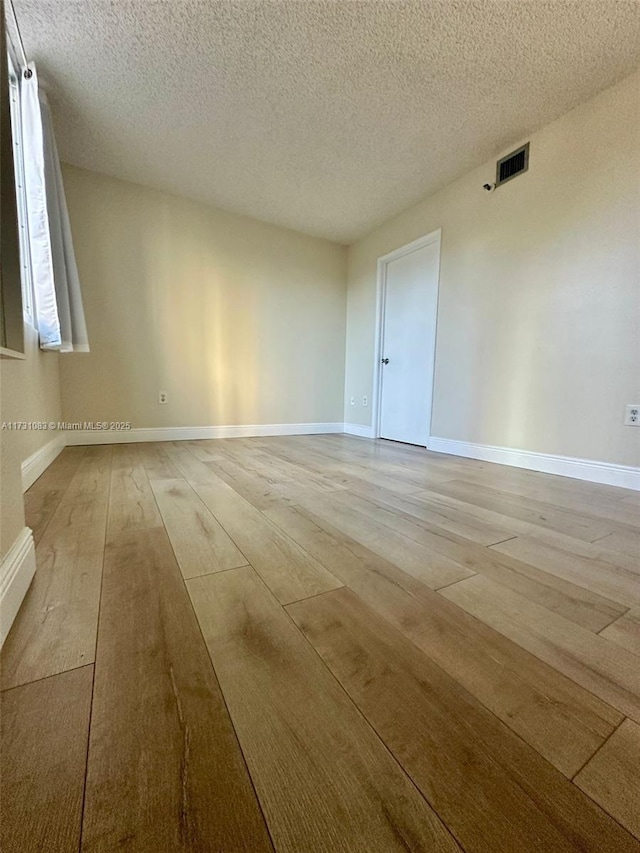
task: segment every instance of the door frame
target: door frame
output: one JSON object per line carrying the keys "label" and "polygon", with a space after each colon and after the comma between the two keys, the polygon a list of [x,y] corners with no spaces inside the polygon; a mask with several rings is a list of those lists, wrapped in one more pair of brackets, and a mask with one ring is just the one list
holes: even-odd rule
{"label": "door frame", "polygon": [[441,239],[442,229],[439,228],[399,248],[379,257],[377,261],[377,287],[373,382],[372,405],[372,430],[374,438],[380,438],[380,430],[382,395],[382,373],[381,364],[386,302],[387,268],[389,263],[424,247],[436,243],[438,247],[438,273],[436,287],[436,307],[435,330],[433,345],[434,367],[431,379],[431,406],[427,428],[427,437],[431,438],[431,425],[433,409],[433,390],[435,375],[435,363],[436,347],[439,312],[439,292],[441,261]]}

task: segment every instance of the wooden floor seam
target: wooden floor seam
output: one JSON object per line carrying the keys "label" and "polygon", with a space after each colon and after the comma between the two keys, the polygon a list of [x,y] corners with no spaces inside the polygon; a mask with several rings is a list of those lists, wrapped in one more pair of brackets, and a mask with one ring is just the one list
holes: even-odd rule
{"label": "wooden floor seam", "polygon": [[618,731],[623,724],[628,718],[624,717],[620,722],[593,753],[576,772],[571,779],[572,783],[576,778],[600,751]]}

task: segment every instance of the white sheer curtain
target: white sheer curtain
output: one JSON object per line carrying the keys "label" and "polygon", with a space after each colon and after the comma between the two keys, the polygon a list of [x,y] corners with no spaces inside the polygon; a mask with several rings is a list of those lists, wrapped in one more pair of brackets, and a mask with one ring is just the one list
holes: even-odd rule
{"label": "white sheer curtain", "polygon": [[31,77],[22,79],[21,94],[22,138],[26,194],[27,222],[31,259],[36,325],[39,333],[41,349],[65,352],[78,351],[89,352],[89,346],[80,287],[64,190],[49,106],[44,92],[40,89],[35,64],[30,62]]}

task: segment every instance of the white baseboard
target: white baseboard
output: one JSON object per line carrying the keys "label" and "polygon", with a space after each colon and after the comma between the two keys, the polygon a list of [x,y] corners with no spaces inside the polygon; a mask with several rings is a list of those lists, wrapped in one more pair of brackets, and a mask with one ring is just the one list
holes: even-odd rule
{"label": "white baseboard", "polygon": [[345,423],[343,432],[347,434],[365,438],[375,438],[373,427],[356,424]]}
{"label": "white baseboard", "polygon": [[35,547],[31,528],[24,527],[9,550],[2,559],[0,563],[0,648],[4,642],[35,573],[36,567]]}
{"label": "white baseboard", "polygon": [[57,434],[56,436],[36,451],[23,461],[21,467],[23,491],[25,491],[34,483],[54,460],[64,448],[66,443],[64,434]]}
{"label": "white baseboard", "polygon": [[427,445],[429,450],[547,473],[636,490],[640,490],[640,468],[596,461],[479,444],[435,437],[431,437]]}
{"label": "white baseboard", "polygon": [[243,437],[253,437],[341,433],[345,430],[343,423],[303,423],[301,424],[282,424],[188,427],[146,428],[133,429],[125,431],[79,431],[71,430],[66,432],[66,445],[80,445],[190,440]]}

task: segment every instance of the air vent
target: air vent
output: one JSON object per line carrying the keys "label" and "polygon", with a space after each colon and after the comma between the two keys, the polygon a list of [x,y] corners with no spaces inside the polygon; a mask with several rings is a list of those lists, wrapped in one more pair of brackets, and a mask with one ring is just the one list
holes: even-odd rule
{"label": "air vent", "polygon": [[499,186],[524,172],[528,170],[529,156],[529,142],[525,145],[503,158],[497,162],[496,186]]}

